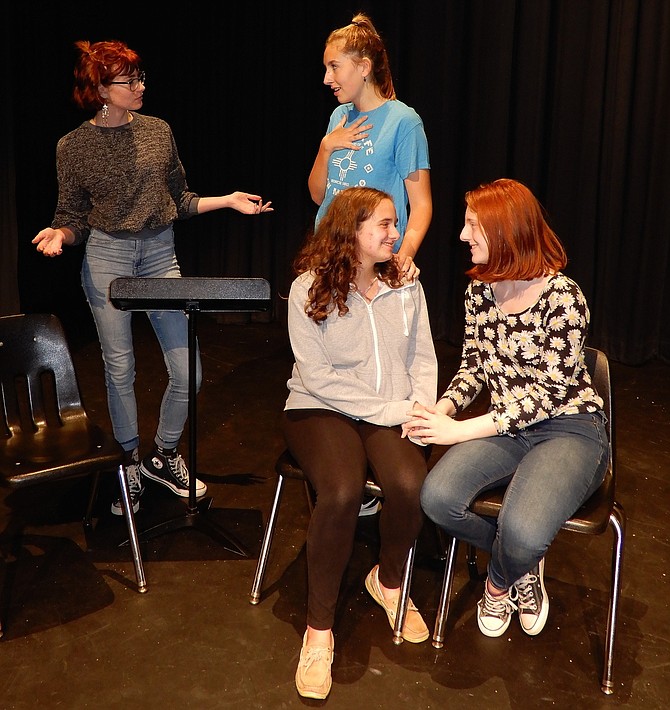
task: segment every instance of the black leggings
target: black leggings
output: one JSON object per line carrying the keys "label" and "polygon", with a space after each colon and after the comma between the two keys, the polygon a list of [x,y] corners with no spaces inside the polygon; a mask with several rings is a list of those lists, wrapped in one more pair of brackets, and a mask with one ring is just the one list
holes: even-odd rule
{"label": "black leggings", "polygon": [[332,628],[337,600],[343,575],[351,555],[360,507],[369,466],[384,493],[384,503],[380,516],[380,559],[379,579],[384,586],[393,589],[400,586],[404,564],[409,550],[420,531],[424,519],[420,504],[420,490],[427,473],[426,450],[402,437],[400,427],[383,427],[356,420],[328,409],[286,410],[282,418],[283,431],[288,448],[305,474],[316,494],[316,503],[307,534],[308,592],[307,625],[320,630]]}

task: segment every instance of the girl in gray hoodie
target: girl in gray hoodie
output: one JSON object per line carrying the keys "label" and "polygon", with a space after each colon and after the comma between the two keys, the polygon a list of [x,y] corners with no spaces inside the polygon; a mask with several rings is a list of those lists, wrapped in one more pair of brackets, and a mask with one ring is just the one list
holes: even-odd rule
{"label": "girl in gray hoodie", "polygon": [[[403,436],[401,426],[415,402],[434,404],[437,388],[437,363],[423,289],[418,280],[406,283],[392,252],[398,236],[395,207],[389,195],[376,189],[353,187],[338,194],[293,264],[298,275],[291,287],[288,304],[288,330],[295,359],[282,424],[287,446],[313,487],[317,497],[307,536],[308,588],[307,625],[296,676],[297,691],[304,697],[324,699],[330,691],[334,616],[341,581],[351,554],[360,506],[369,466],[385,494],[385,502],[380,517],[380,559],[364,582],[373,599],[383,607],[393,628],[404,562],[423,522],[419,494],[427,469],[425,449]],[[430,633],[412,601],[402,630],[404,639],[416,643],[427,639]]]}

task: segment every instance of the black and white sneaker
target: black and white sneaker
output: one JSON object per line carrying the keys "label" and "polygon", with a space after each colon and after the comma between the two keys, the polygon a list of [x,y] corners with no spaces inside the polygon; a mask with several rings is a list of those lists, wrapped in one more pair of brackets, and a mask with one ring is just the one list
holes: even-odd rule
{"label": "black and white sneaker", "polygon": [[[153,453],[143,459],[140,465],[140,471],[142,475],[169,488],[172,492],[181,497],[189,497],[189,473],[183,458],[174,451],[170,452],[162,452],[155,450]],[[201,497],[205,495],[208,487],[201,481],[196,478],[196,497]]]}
{"label": "black and white sneaker", "polygon": [[[139,469],[139,461],[133,460],[129,465],[125,466],[125,473],[128,484],[129,494],[132,504],[134,513],[138,512],[140,503],[139,499],[144,491],[144,487],[141,481],[141,477]],[[111,504],[111,513],[118,516],[124,515],[123,505],[120,497]]]}
{"label": "black and white sneaker", "polygon": [[544,559],[543,557],[535,568],[514,583],[516,589],[519,617],[522,629],[527,634],[533,636],[539,634],[545,626],[549,609],[549,601],[544,583]]}

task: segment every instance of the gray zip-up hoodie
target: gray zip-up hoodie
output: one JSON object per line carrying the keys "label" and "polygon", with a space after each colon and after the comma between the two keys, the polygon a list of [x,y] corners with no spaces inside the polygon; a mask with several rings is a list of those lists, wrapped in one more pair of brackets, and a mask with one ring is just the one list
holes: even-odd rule
{"label": "gray zip-up hoodie", "polygon": [[381,426],[396,426],[409,419],[407,414],[415,401],[429,406],[435,403],[437,392],[437,362],[424,293],[419,280],[394,290],[381,282],[379,291],[370,304],[356,291],[350,292],[346,303],[350,311],[342,317],[334,310],[320,326],[305,314],[305,307],[313,277],[312,273],[303,273],[292,283],[288,303],[288,330],[295,361],[291,377],[287,383],[289,393],[284,409],[328,409]]}

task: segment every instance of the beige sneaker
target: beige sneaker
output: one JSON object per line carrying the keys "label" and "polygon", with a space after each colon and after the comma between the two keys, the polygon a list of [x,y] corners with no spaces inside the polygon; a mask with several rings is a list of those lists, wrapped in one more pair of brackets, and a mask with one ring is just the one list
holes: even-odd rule
{"label": "beige sneaker", "polygon": [[331,668],[334,652],[334,639],[331,631],[329,647],[311,645],[307,646],[307,632],[305,632],[297,670],[295,680],[297,691],[303,697],[318,699],[325,699],[330,691],[332,683]]}
{"label": "beige sneaker", "polygon": [[[413,603],[409,598],[407,612],[402,630],[402,637],[407,641],[413,643],[419,643],[428,639],[430,633],[416,606]],[[379,584],[378,574],[379,570],[379,565],[375,565],[366,578],[365,583],[366,588],[372,597],[386,612],[391,628],[395,629],[395,622],[398,603],[399,595],[391,600],[388,600],[384,597]]]}

